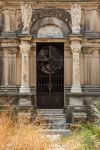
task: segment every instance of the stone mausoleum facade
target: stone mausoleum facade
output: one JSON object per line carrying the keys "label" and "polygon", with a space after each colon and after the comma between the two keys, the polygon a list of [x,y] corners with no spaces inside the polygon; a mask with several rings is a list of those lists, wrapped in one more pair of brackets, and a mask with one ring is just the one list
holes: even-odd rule
{"label": "stone mausoleum facade", "polygon": [[18,107],[31,107],[31,109],[64,109],[69,119],[70,120],[74,118],[78,115],[86,119],[88,114],[89,108],[93,108],[92,110],[96,111],[94,107],[94,100],[98,98],[100,94],[100,0],[32,0],[0,0],[0,98],[0,104],[3,105],[7,102],[14,104]]}

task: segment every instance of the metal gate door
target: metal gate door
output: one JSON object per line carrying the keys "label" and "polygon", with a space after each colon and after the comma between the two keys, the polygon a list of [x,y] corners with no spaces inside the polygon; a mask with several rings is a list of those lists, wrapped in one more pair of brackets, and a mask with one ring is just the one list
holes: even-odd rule
{"label": "metal gate door", "polygon": [[63,108],[64,106],[64,44],[62,43],[37,43],[37,107],[39,108],[48,109],[52,109]]}

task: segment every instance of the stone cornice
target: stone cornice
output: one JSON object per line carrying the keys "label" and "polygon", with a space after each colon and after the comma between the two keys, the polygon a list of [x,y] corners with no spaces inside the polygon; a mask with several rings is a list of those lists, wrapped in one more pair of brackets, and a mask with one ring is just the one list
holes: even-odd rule
{"label": "stone cornice", "polygon": [[2,48],[3,47],[8,47],[10,46],[13,47],[11,46],[15,47],[19,45],[19,44],[18,40],[10,39],[3,39],[0,41],[1,43]]}
{"label": "stone cornice", "polygon": [[[37,2],[35,3],[44,2],[99,2],[99,0],[28,0],[28,2]],[[11,1],[16,2],[26,2],[27,4],[27,0],[8,0],[10,1],[6,0],[0,0],[1,1],[6,3],[13,2]]]}
{"label": "stone cornice", "polygon": [[23,1],[27,3],[30,3],[31,4],[33,9],[36,10],[34,9],[38,9],[46,7],[53,7],[65,9],[70,9],[72,4],[74,3],[78,3],[80,4],[82,9],[90,9],[94,8],[94,9],[98,8],[99,4],[100,6],[100,1],[98,0],[27,0],[29,1],[25,0],[14,0],[16,1],[11,0],[7,1],[9,0],[1,0],[0,5],[1,8],[2,6],[5,10],[5,8],[8,9],[15,9],[16,6],[16,9],[19,9],[21,2],[23,2]]}

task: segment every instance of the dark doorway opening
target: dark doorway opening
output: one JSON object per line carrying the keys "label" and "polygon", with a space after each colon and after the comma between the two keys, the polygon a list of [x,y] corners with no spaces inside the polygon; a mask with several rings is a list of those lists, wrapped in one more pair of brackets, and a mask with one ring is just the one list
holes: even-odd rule
{"label": "dark doorway opening", "polygon": [[59,109],[64,107],[64,43],[37,43],[37,51],[36,55],[37,67],[37,89],[36,94],[37,92],[37,108],[44,109]]}

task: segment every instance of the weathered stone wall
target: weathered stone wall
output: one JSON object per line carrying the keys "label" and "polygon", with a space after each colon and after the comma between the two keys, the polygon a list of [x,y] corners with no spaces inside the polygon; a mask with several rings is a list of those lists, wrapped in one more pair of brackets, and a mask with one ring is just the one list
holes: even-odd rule
{"label": "weathered stone wall", "polygon": [[[40,29],[41,28],[47,25],[47,26],[52,24],[61,30],[62,30],[63,35],[66,40],[60,39],[60,37],[56,37],[59,38],[56,42],[60,42],[60,41],[64,42],[65,46],[64,53],[64,63],[65,67],[64,72],[65,86],[71,86],[72,84],[72,75],[73,71],[72,64],[73,59],[72,58],[73,56],[70,47],[70,43],[69,36],[71,33],[70,28],[71,30],[71,20],[68,21],[70,22],[66,22],[65,18],[69,13],[70,15],[70,10],[73,3],[74,2],[62,1],[56,1],[58,2],[52,1],[54,2],[48,1],[44,2],[44,1],[39,2],[33,1],[29,1],[25,3],[29,3],[28,2],[32,5],[33,12],[33,16],[31,26],[31,35],[33,34],[36,37],[33,37],[33,47],[29,55],[30,59],[29,60],[29,84],[32,86],[36,86],[36,42],[41,42],[41,40],[37,39],[37,34]],[[0,39],[2,54],[4,57],[4,51],[9,50],[8,54],[5,54],[7,59],[8,63],[4,63],[4,59],[0,61],[1,65],[0,69],[1,75],[0,79],[1,79],[0,83],[3,85],[4,84],[21,86],[21,56],[19,48],[20,42],[20,38],[15,34],[17,31],[17,34],[21,34],[22,24],[22,19],[21,12],[20,1],[13,1],[15,2],[9,1],[1,1],[0,4],[0,31],[2,31]],[[86,85],[95,86],[99,86],[100,84],[100,43],[99,39],[100,27],[100,13],[99,2],[94,1],[90,1],[87,3],[82,1],[78,1],[80,2],[76,2],[81,6],[82,10],[81,31],[82,36],[83,34],[82,43],[82,49],[79,55],[80,67],[80,82],[82,86]],[[6,35],[7,37],[8,32],[9,34],[6,41],[4,39]],[[46,42],[50,42],[50,41],[49,37],[46,41]],[[37,17],[37,20],[34,20],[34,16]],[[48,9],[47,9],[49,7],[51,12],[49,13]],[[52,42],[57,40],[53,39]],[[12,34],[12,38],[11,39],[10,37]],[[15,41],[12,40],[14,37]],[[15,51],[16,46],[16,52],[12,52]],[[4,79],[4,75],[5,77],[7,79]],[[11,41],[7,40],[10,38],[10,40]],[[41,34],[45,34],[45,32]],[[7,84],[7,81],[4,80],[8,80]],[[75,0],[74,3],[76,3]],[[8,78],[7,76],[8,73]]]}

